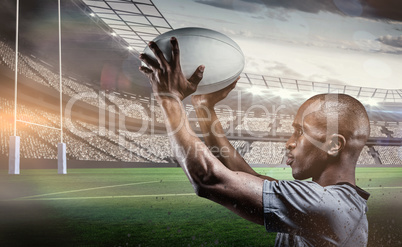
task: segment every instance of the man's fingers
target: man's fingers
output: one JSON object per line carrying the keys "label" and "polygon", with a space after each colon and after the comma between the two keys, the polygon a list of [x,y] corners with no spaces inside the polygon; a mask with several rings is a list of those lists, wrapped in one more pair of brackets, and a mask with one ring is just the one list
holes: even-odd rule
{"label": "man's fingers", "polygon": [[158,61],[161,68],[166,69],[168,64],[168,63],[166,59],[163,54],[163,53],[159,48],[155,42],[151,41],[150,43],[149,41],[149,46],[151,50],[152,50],[156,57]]}
{"label": "man's fingers", "polygon": [[143,74],[149,77],[153,72],[154,71],[144,66],[140,66],[139,69]]}
{"label": "man's fingers", "polygon": [[180,68],[180,52],[178,42],[176,38],[174,37],[172,37],[170,41],[172,46],[172,64],[174,64],[175,68]]}
{"label": "man's fingers", "polygon": [[237,83],[240,79],[240,75],[232,84],[230,84],[231,89],[234,89],[235,88]]}
{"label": "man's fingers", "polygon": [[205,67],[204,65],[200,65],[193,74],[193,75],[187,80],[193,84],[198,85],[200,82],[202,80]]}
{"label": "man's fingers", "polygon": [[160,67],[159,63],[151,58],[146,54],[142,53],[139,57],[141,61],[145,63],[146,65],[152,69],[160,69]]}

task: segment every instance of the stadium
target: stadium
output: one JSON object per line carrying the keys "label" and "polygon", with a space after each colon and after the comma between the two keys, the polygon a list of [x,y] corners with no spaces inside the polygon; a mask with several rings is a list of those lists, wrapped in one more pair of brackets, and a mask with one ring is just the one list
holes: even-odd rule
{"label": "stadium", "polygon": [[[366,108],[370,121],[370,136],[357,162],[356,184],[371,194],[368,204],[369,246],[401,246],[402,216],[399,211],[402,205],[402,88],[400,67],[402,16],[400,11],[374,16],[367,1],[349,10],[339,1],[330,1],[338,10],[305,11],[309,16],[291,14],[303,10],[293,7],[270,6],[266,1],[187,1],[165,1],[87,0],[47,1],[7,0],[2,2],[0,37],[0,183],[0,246],[11,246],[274,246],[275,234],[267,233],[263,227],[247,222],[224,208],[197,196],[172,154],[161,109],[153,97],[147,78],[137,70],[141,63],[138,57],[149,41],[161,34],[184,26],[197,26],[214,29],[233,37],[245,51],[246,66],[235,89],[216,109],[221,124],[232,145],[257,172],[280,179],[292,180],[291,168],[286,165],[285,144],[293,132],[292,123],[299,106],[311,96],[322,93],[344,93],[357,98]],[[272,46],[287,55],[287,51],[302,51],[300,55],[276,61],[272,51],[272,61],[261,60],[252,52],[257,43],[246,44],[248,36],[261,40],[265,37],[254,37],[252,32],[238,32],[233,25],[266,26],[259,17],[273,16],[271,8],[284,16],[274,16],[276,28],[284,30],[283,35],[272,35]],[[306,29],[305,25],[313,13],[319,22],[342,18],[358,19],[361,29],[350,46],[317,38],[322,44],[310,42],[315,23]],[[340,76],[329,64],[338,63],[346,72],[352,64],[351,57],[363,57],[360,53],[370,54],[364,65],[366,77],[358,70],[348,78]],[[288,61],[305,59],[312,63],[323,63],[316,66],[334,73],[305,74],[283,65]],[[201,137],[201,131],[191,101],[187,98],[184,103],[192,128]],[[12,141],[15,136],[20,138],[18,170],[11,169]],[[344,49],[336,59],[321,51],[325,42],[329,50]],[[238,23],[225,17],[235,12]],[[381,23],[372,28],[364,21]],[[311,46],[317,46],[319,51],[309,53]],[[59,144],[65,143],[64,157]],[[364,81],[351,81],[361,75]],[[367,34],[371,31],[379,38],[373,38]],[[281,18],[291,20],[286,26]],[[323,13],[331,13],[327,20]],[[351,52],[349,57],[343,51]]]}

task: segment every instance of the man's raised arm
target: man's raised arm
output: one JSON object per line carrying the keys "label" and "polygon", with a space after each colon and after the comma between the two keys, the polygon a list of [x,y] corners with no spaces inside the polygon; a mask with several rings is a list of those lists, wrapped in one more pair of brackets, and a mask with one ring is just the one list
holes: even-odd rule
{"label": "man's raised arm", "polygon": [[240,171],[272,181],[273,178],[259,174],[253,170],[227,139],[221,124],[217,116],[214,108],[217,103],[222,100],[234,89],[239,78],[234,82],[225,88],[213,93],[201,95],[196,95],[192,96],[192,101],[205,142],[211,151],[226,167],[233,171]]}
{"label": "man's raised arm", "polygon": [[214,201],[228,208],[246,219],[259,224],[263,224],[263,210],[262,199],[263,179],[243,172],[235,172],[228,169],[210,152],[208,148],[195,134],[191,129],[182,104],[181,100],[195,91],[198,84],[202,78],[204,67],[200,66],[189,80],[186,79],[181,71],[179,56],[179,49],[177,40],[172,38],[171,43],[173,48],[171,61],[167,61],[155,43],[151,42],[150,47],[159,61],[155,62],[143,53],[139,58],[147,64],[149,68],[143,66],[139,68],[150,80],[155,97],[159,103],[166,120],[166,126],[173,153],[189,179],[198,195]]}

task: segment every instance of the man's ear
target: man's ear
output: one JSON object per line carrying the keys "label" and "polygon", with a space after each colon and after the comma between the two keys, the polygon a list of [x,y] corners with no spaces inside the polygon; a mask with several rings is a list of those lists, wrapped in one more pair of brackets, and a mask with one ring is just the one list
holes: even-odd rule
{"label": "man's ear", "polygon": [[344,148],[346,144],[346,140],[343,135],[337,134],[333,134],[326,140],[328,141],[327,145],[328,145],[327,153],[333,157],[338,156],[338,155],[343,148]]}

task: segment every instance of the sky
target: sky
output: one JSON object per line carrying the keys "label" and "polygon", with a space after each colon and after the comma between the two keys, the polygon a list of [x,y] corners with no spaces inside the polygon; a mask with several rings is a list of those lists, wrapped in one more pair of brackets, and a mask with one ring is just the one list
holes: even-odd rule
{"label": "sky", "polygon": [[321,1],[311,0],[302,1],[292,0],[285,1],[273,0],[222,0],[218,1],[202,0],[177,0],[173,1],[159,0],[153,0],[156,6],[175,29],[183,27],[202,27],[212,29],[224,33],[238,43],[244,53],[246,61],[244,72],[302,80],[388,89],[402,89],[402,11],[402,5],[392,0],[377,1],[341,0],[325,0]]}

